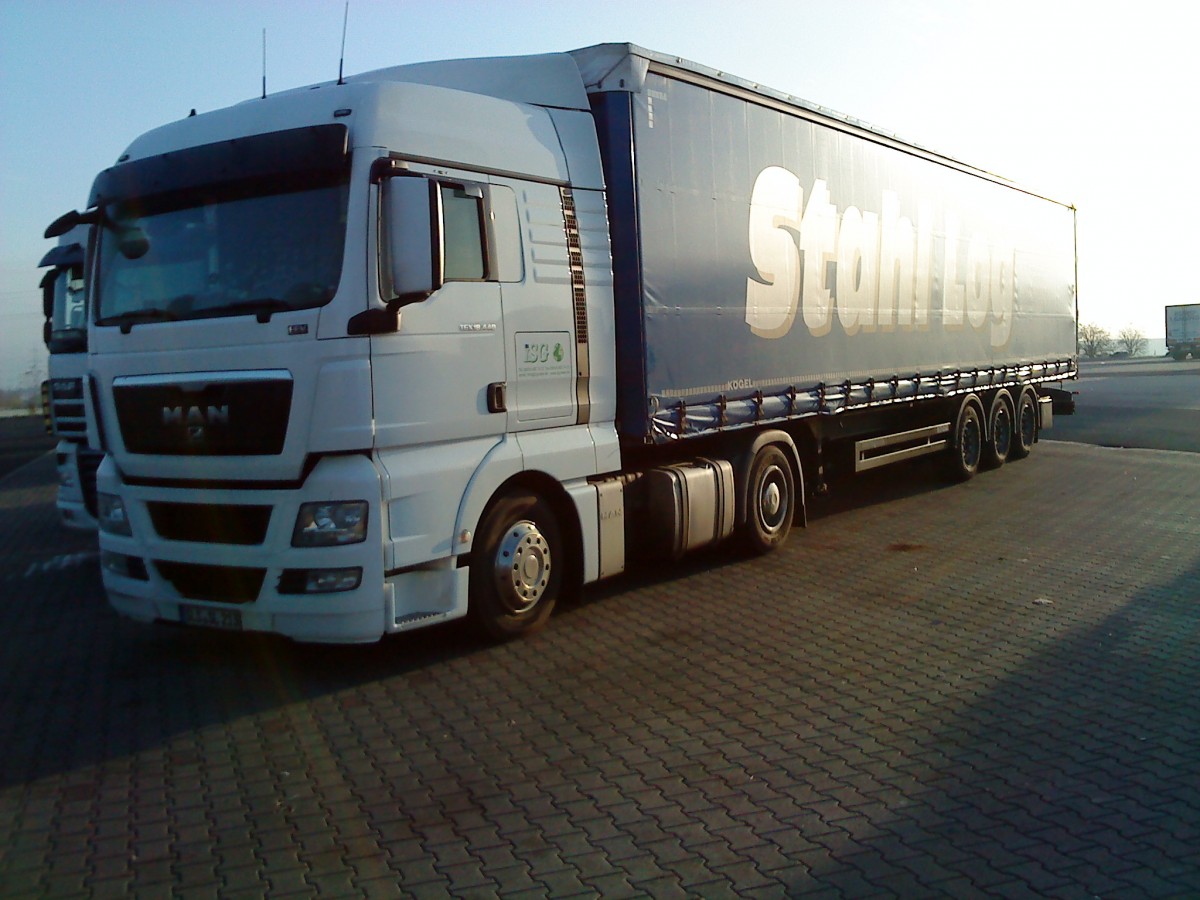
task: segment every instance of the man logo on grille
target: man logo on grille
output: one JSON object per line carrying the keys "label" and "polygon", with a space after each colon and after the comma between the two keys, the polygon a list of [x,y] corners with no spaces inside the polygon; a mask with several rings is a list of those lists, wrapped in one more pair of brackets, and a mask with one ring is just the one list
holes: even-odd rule
{"label": "man logo on grille", "polygon": [[229,405],[216,406],[205,407],[195,406],[162,407],[162,423],[164,427],[185,426],[187,439],[190,443],[198,443],[205,440],[210,426],[218,425],[229,426]]}

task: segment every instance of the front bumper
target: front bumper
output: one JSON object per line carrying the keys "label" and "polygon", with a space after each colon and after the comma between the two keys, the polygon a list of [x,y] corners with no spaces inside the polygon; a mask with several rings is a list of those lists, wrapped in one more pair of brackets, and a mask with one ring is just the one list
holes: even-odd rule
{"label": "front bumper", "polygon": [[[98,490],[122,497],[133,536],[100,533],[103,583],[115,611],[141,621],[159,620],[274,633],[305,642],[359,643],[376,641],[384,634],[433,624],[466,614],[467,571],[447,559],[389,574],[384,569],[386,532],[378,471],[367,456],[351,455],[323,458],[300,487],[237,489],[229,486],[216,489],[122,484],[112,461],[105,461],[98,474]],[[304,502],[362,499],[369,503],[366,541],[342,546],[293,548],[291,541],[298,510]],[[330,593],[293,593],[297,571],[361,569],[357,588]],[[169,520],[191,540],[164,533],[162,508],[170,510]],[[258,510],[253,519],[265,521],[260,535],[245,526],[245,510]],[[191,527],[186,520],[192,514],[212,521]]]}

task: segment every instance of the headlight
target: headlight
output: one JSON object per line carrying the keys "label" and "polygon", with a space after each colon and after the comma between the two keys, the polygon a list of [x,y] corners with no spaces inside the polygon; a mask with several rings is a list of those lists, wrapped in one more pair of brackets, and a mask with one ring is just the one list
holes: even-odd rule
{"label": "headlight", "polygon": [[119,496],[100,492],[97,496],[97,516],[99,528],[107,533],[124,536],[132,536],[132,531],[123,502]]}
{"label": "headlight", "polygon": [[368,505],[366,501],[327,502],[305,503],[300,507],[293,534],[292,545],[297,547],[341,545],[362,542],[366,536]]}

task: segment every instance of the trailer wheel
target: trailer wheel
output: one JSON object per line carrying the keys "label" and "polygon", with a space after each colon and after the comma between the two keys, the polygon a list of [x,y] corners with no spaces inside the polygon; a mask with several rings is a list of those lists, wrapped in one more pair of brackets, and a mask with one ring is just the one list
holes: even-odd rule
{"label": "trailer wheel", "polygon": [[1037,422],[1037,411],[1036,402],[1032,393],[1027,390],[1022,393],[1018,401],[1015,421],[1014,438],[1010,452],[1010,459],[1023,459],[1031,453],[1036,438]]}
{"label": "trailer wheel", "polygon": [[544,625],[552,611],[563,583],[565,547],[557,520],[549,504],[534,494],[514,492],[499,498],[487,512],[479,529],[470,562],[469,585],[469,612],[476,626],[488,637],[502,640],[533,631]]}
{"label": "trailer wheel", "polygon": [[790,463],[782,449],[777,444],[768,444],[759,449],[750,465],[746,496],[746,514],[742,540],[749,551],[759,554],[765,554],[776,549],[784,543],[790,531],[795,512],[795,483]]}
{"label": "trailer wheel", "polygon": [[991,407],[988,424],[988,436],[984,444],[982,464],[984,468],[999,468],[1007,459],[1012,447],[1014,435],[1014,415],[1011,397],[1007,391],[1001,390],[996,394]]}
{"label": "trailer wheel", "polygon": [[981,418],[975,403],[969,400],[963,403],[959,411],[954,430],[948,460],[948,474],[953,480],[962,481],[968,480],[976,474],[982,461],[984,438]]}

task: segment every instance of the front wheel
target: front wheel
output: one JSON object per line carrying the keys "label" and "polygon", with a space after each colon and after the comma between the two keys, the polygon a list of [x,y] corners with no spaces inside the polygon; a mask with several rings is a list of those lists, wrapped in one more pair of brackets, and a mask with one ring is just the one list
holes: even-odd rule
{"label": "front wheel", "polygon": [[784,543],[790,531],[795,511],[795,483],[791,467],[786,455],[777,444],[769,444],[758,450],[750,466],[747,488],[747,506],[743,535],[744,543],[751,552],[763,554],[773,551]]}
{"label": "front wheel", "polygon": [[551,507],[542,498],[523,492],[513,492],[499,498],[487,512],[480,527],[470,561],[469,584],[469,609],[472,620],[488,636],[495,639],[505,639],[533,631],[544,625],[552,611],[563,585],[566,552],[559,525]]}

